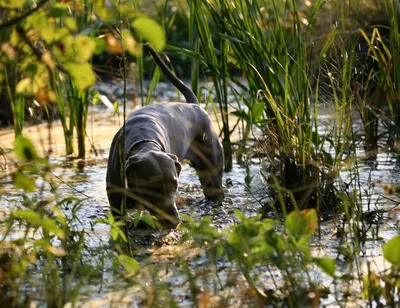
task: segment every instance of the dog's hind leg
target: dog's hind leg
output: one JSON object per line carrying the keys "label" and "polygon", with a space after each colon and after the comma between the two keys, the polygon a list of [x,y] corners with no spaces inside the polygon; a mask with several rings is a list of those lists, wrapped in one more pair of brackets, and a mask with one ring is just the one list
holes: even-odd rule
{"label": "dog's hind leg", "polygon": [[223,150],[214,131],[210,131],[210,134],[207,134],[207,139],[200,142],[196,141],[193,142],[190,148],[191,156],[191,164],[195,169],[200,180],[203,192],[207,199],[218,201],[223,200],[224,194],[222,184],[223,162]]}

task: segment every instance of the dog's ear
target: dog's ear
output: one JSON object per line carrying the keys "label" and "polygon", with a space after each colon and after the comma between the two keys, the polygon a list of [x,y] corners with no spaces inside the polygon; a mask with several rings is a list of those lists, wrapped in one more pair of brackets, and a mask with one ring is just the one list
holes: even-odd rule
{"label": "dog's ear", "polygon": [[169,153],[167,153],[168,156],[174,160],[175,165],[177,172],[177,174],[179,177],[182,167],[179,161],[178,162],[178,157],[176,155]]}
{"label": "dog's ear", "polygon": [[131,168],[136,164],[140,162],[140,158],[136,155],[132,155],[134,156],[131,156],[126,160],[125,165],[125,171],[127,171]]}

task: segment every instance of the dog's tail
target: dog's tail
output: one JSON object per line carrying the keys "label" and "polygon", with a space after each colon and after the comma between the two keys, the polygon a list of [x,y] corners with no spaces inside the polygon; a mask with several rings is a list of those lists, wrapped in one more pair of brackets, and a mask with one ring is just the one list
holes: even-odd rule
{"label": "dog's tail", "polygon": [[188,103],[199,104],[198,100],[196,96],[191,89],[186,86],[179,78],[177,78],[174,74],[168,67],[158,54],[149,43],[145,43],[144,45],[153,58],[154,60],[161,69],[171,83],[183,94],[185,98]]}

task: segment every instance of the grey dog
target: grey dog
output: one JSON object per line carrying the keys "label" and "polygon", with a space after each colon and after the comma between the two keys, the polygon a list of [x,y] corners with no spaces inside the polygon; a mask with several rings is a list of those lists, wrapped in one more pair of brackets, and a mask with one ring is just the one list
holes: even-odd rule
{"label": "grey dog", "polygon": [[123,213],[123,200],[126,195],[126,209],[133,208],[143,205],[165,226],[171,227],[180,222],[175,200],[182,160],[188,159],[196,171],[206,198],[213,200],[221,201],[223,197],[222,179],[223,161],[223,151],[217,135],[213,129],[211,121],[208,115],[199,105],[195,94],[176,77],[150,45],[146,44],[147,49],[166,76],[185,97],[187,103],[161,103],[143,107],[134,112],[129,116],[124,125],[115,135],[111,145],[108,163],[106,180],[107,184],[107,194],[113,215],[117,216]]}

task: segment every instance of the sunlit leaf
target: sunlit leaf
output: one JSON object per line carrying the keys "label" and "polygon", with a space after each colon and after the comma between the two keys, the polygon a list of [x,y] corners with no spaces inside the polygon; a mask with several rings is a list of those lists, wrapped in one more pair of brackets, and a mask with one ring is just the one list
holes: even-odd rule
{"label": "sunlit leaf", "polygon": [[14,47],[18,45],[19,41],[19,36],[15,28],[13,28],[10,35],[9,43],[13,46],[14,46]]}
{"label": "sunlit leaf", "polygon": [[11,213],[11,215],[14,217],[18,219],[24,220],[29,223],[36,226],[40,223],[41,219],[41,217],[39,214],[32,210],[16,210]]}
{"label": "sunlit leaf", "polygon": [[383,245],[383,252],[384,258],[394,266],[398,268],[400,268],[400,235],[397,236],[393,238]]}
{"label": "sunlit leaf", "polygon": [[308,210],[297,211],[293,211],[287,216],[285,220],[285,224],[286,232],[294,236],[298,239],[305,235],[309,235],[313,233],[316,229],[318,224],[318,218],[315,209],[306,209]]}
{"label": "sunlit leaf", "polygon": [[56,246],[51,245],[46,248],[46,249],[55,256],[58,257],[63,257],[67,255],[67,253],[64,249],[55,247]]}
{"label": "sunlit leaf", "polygon": [[16,87],[16,92],[27,96],[33,96],[37,90],[37,87],[31,78],[27,77],[28,78],[23,78],[23,79],[19,81]]}
{"label": "sunlit leaf", "polygon": [[116,100],[113,104],[114,109],[113,110],[114,113],[118,113],[119,106],[119,102],[117,101]]}
{"label": "sunlit leaf", "polygon": [[124,231],[118,228],[118,234],[121,239],[125,242],[127,242],[127,239],[125,233],[123,232]]}
{"label": "sunlit leaf", "polygon": [[32,192],[36,190],[35,180],[32,178],[28,177],[21,173],[18,173],[14,175],[13,180],[14,185],[18,188],[22,189],[26,192]]}
{"label": "sunlit leaf", "polygon": [[63,20],[63,22],[66,28],[67,27],[70,31],[74,32],[78,30],[77,24],[75,19],[71,17],[65,17]]}
{"label": "sunlit leaf", "polygon": [[317,211],[314,209],[304,209],[306,210],[302,210],[301,212],[304,217],[306,224],[306,233],[314,233],[318,226],[318,218]]}
{"label": "sunlit leaf", "polygon": [[18,159],[29,162],[29,161],[33,161],[39,158],[36,149],[31,140],[28,139],[21,135],[19,135],[15,137],[14,146],[14,150],[16,155]]}
{"label": "sunlit leaf", "polygon": [[79,90],[79,91],[83,92],[93,85],[95,84],[96,78],[93,72],[91,65],[88,63],[81,63],[83,64],[75,63],[69,63],[65,64],[65,66],[66,71],[67,70],[76,86]]}
{"label": "sunlit leaf", "polygon": [[89,37],[81,35],[80,35],[75,38],[76,55],[78,60],[81,61],[85,61],[85,62],[90,60],[96,47],[96,43]]}
{"label": "sunlit leaf", "polygon": [[55,256],[58,257],[62,257],[66,255],[66,251],[60,248],[58,248],[54,246],[50,243],[48,239],[42,238],[41,239],[35,240],[34,245],[36,247],[40,247],[46,250],[51,253]]}
{"label": "sunlit leaf", "polygon": [[113,240],[115,241],[118,237],[119,232],[118,232],[119,230],[115,228],[112,228],[111,231],[111,235]]}
{"label": "sunlit leaf", "polygon": [[46,24],[45,25],[41,24],[37,29],[38,29],[41,36],[46,42],[46,43],[50,43],[54,41],[56,34],[56,29],[54,25],[50,23],[46,20]]}
{"label": "sunlit leaf", "polygon": [[111,226],[113,224],[115,220],[113,215],[111,213],[107,213],[107,216],[106,214],[109,223],[110,223]]}
{"label": "sunlit leaf", "polygon": [[139,263],[134,259],[126,255],[117,255],[118,260],[119,262],[129,274],[136,274],[140,272],[140,270]]}
{"label": "sunlit leaf", "polygon": [[107,33],[104,38],[106,46],[110,52],[118,54],[122,54],[123,50],[122,46],[120,42],[113,34],[109,33]]}
{"label": "sunlit leaf", "polygon": [[140,54],[141,50],[141,48],[138,48],[138,45],[136,41],[129,30],[123,30],[121,33],[123,46],[125,50],[126,50],[131,54],[137,56]]}
{"label": "sunlit leaf", "polygon": [[336,265],[334,260],[330,258],[313,258],[314,263],[320,268],[328,275],[331,277],[334,277],[336,268]]}
{"label": "sunlit leaf", "polygon": [[96,15],[100,17],[100,19],[107,21],[112,18],[113,18],[113,14],[114,12],[107,7],[104,0],[96,0],[92,1],[93,6],[96,13]]}
{"label": "sunlit leaf", "polygon": [[155,50],[159,51],[163,49],[166,43],[165,33],[162,27],[154,20],[146,16],[142,16],[137,18],[132,22],[132,26],[141,37],[143,39],[149,42],[153,46]]}
{"label": "sunlit leaf", "polygon": [[7,8],[12,9],[22,8],[25,2],[25,0],[0,0],[0,6],[3,7]]}
{"label": "sunlit leaf", "polygon": [[65,238],[65,234],[64,230],[58,227],[55,221],[49,218],[43,218],[41,223],[41,227],[48,232],[52,233],[59,237],[61,239]]}

